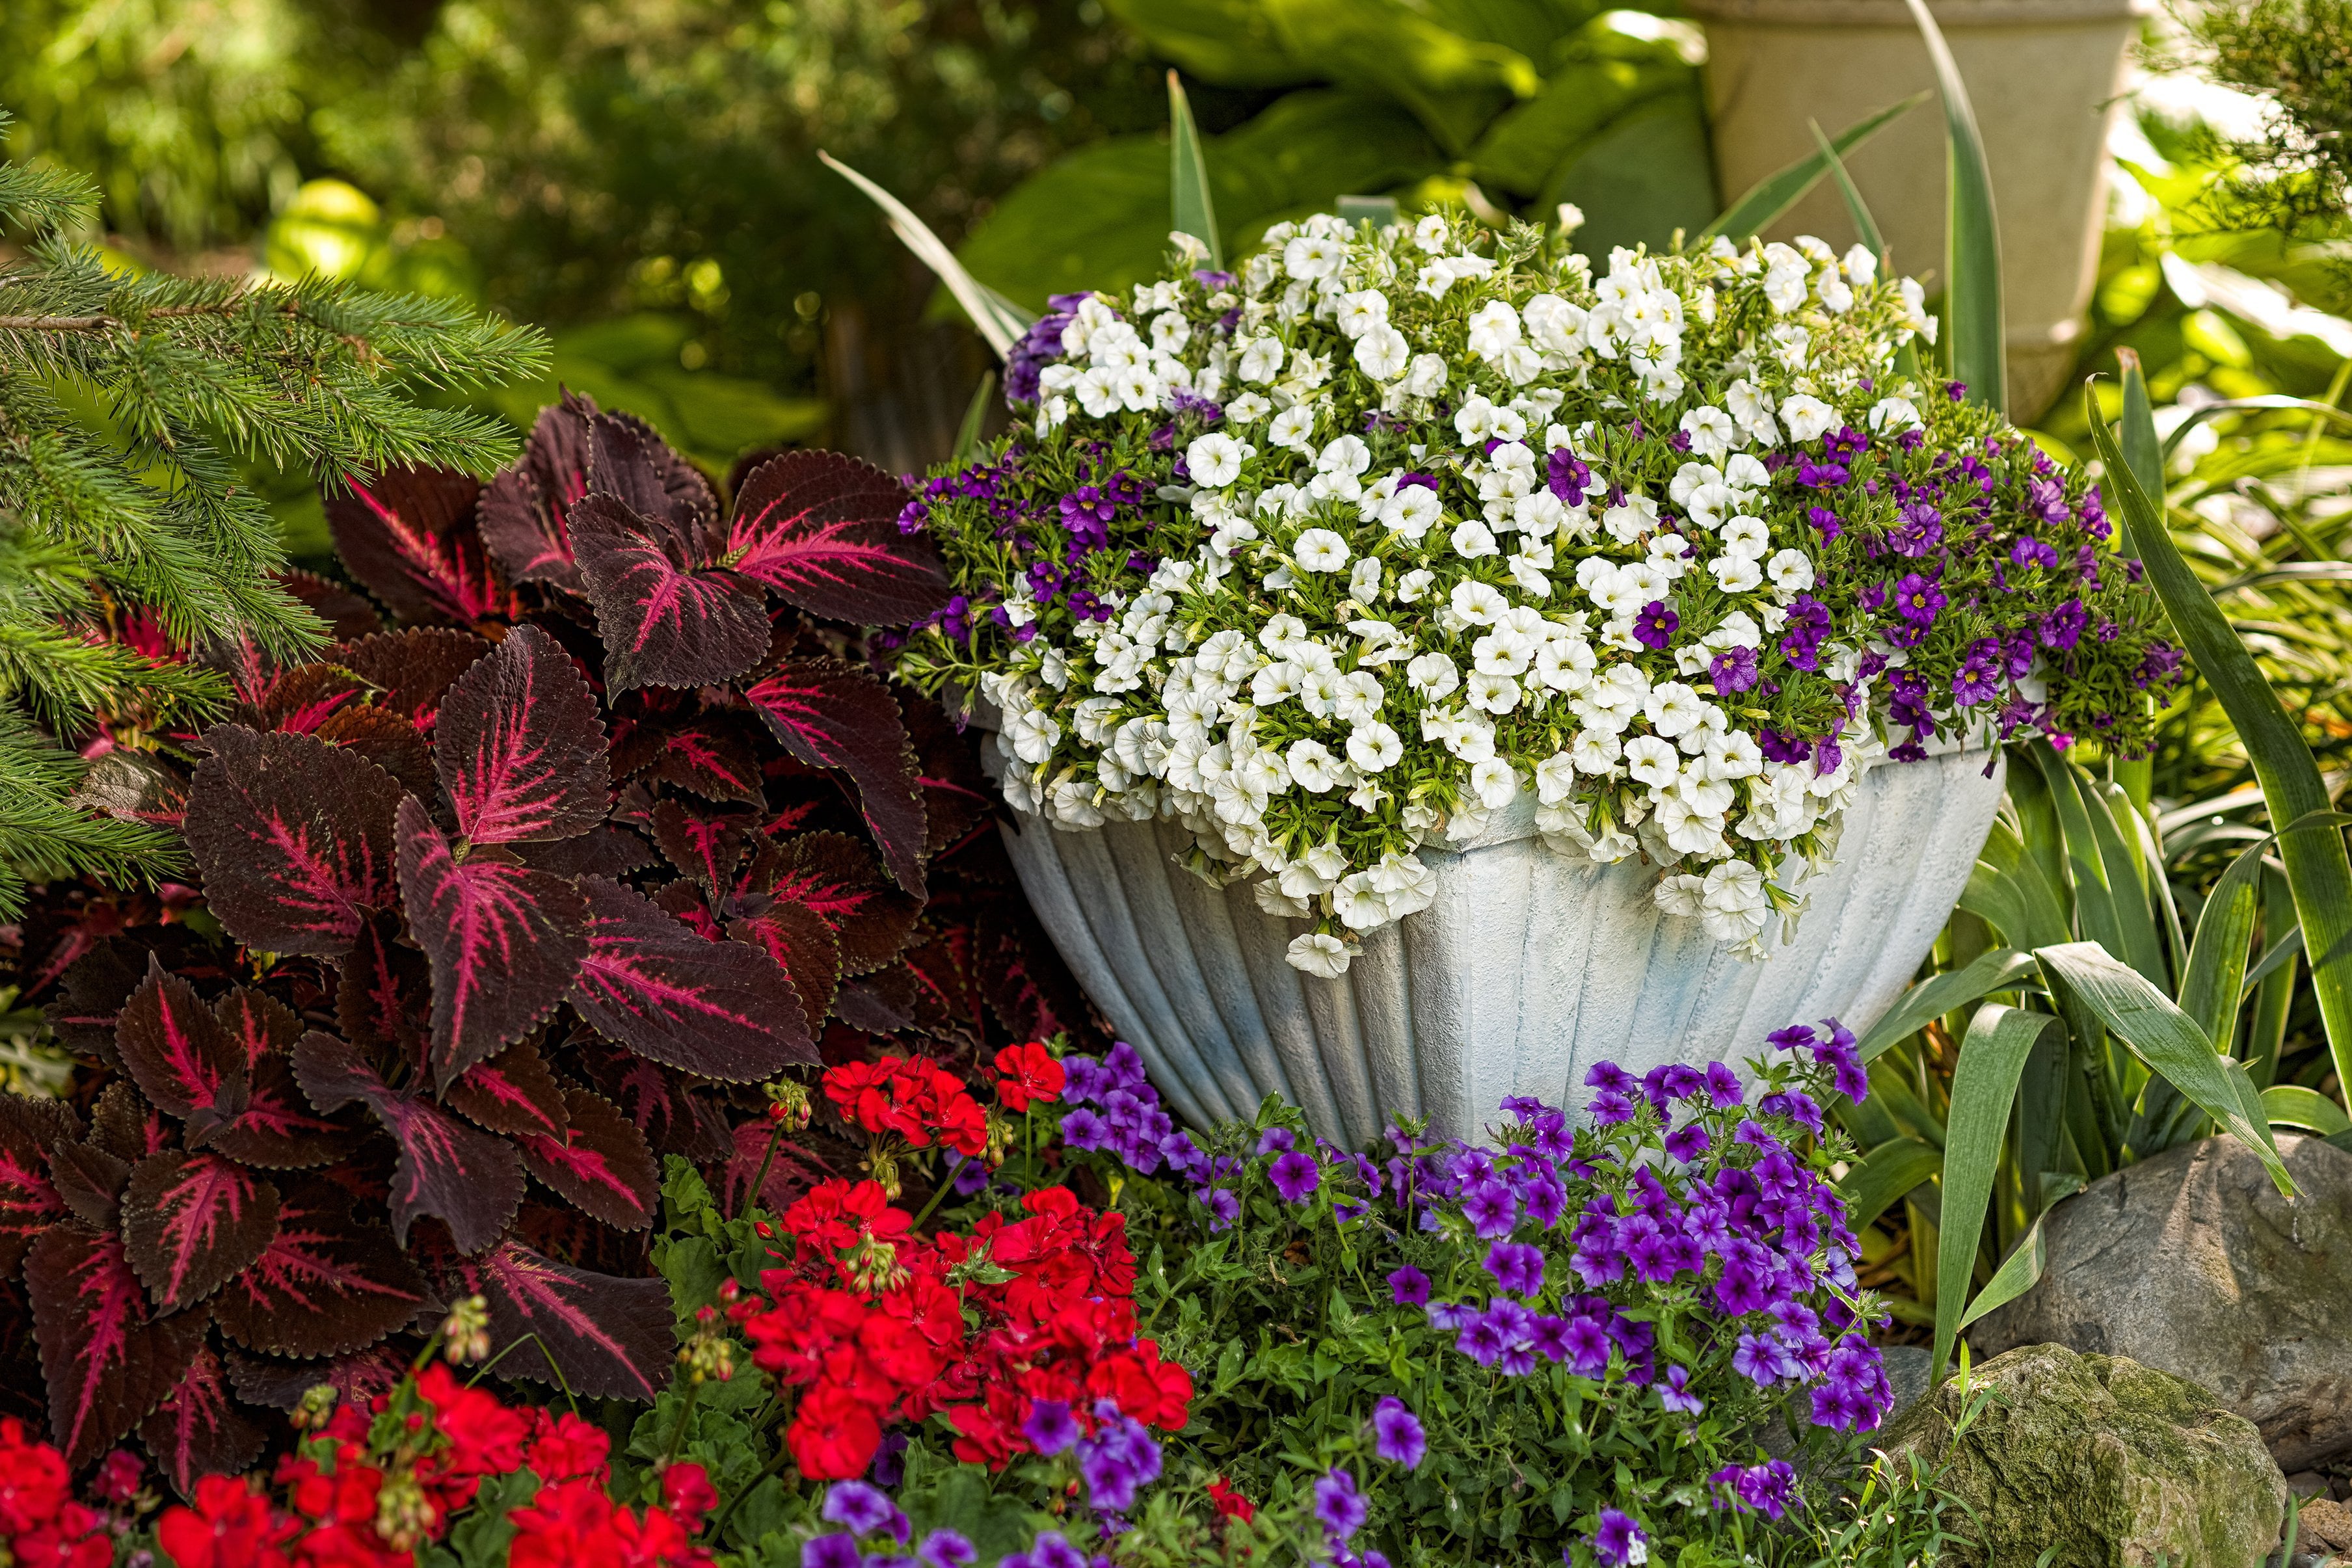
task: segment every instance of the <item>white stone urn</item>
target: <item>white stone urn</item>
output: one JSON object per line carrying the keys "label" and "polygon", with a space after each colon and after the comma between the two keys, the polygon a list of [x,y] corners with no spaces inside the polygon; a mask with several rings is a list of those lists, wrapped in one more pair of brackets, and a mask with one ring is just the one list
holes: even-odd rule
{"label": "white stone urn", "polygon": [[[1302,1108],[1318,1133],[1354,1146],[1378,1136],[1388,1115],[1424,1116],[1439,1133],[1475,1137],[1507,1094],[1580,1105],[1583,1074],[1601,1059],[1633,1069],[1761,1054],[1771,1030],[1833,1015],[1858,1031],[1878,1019],[1911,978],[1964,888],[2003,794],[2000,754],[1968,751],[1871,768],[1847,810],[1834,862],[1802,885],[1811,901],[1791,942],[1743,963],[1691,919],[1665,915],[1652,897],[1659,872],[1637,859],[1601,868],[1575,866],[1542,845],[1528,797],[1460,850],[1422,849],[1438,888],[1430,907],[1364,937],[1361,954],[1339,979],[1311,977],[1286,963],[1286,946],[1307,923],[1266,915],[1245,883],[1217,889],[1177,862],[1191,834],[1167,820],[1070,832],[1018,812],[1003,834],[1029,900],[1076,977],[1180,1114],[1197,1127],[1253,1113],[1265,1094],[1279,1093]],[[992,772],[997,759],[993,737],[982,748]]]}
{"label": "white stone urn", "polygon": [[[1985,141],[2002,245],[2011,417],[2027,423],[2046,409],[2066,382],[2096,276],[2105,211],[2105,139],[2125,85],[2126,52],[2154,0],[1930,0],[1930,9],[1954,54]],[[1831,134],[1936,83],[1928,54],[1904,0],[1689,0],[1707,36],[1706,90],[1718,186],[1729,197],[1816,149],[1809,119]],[[1919,277],[1932,294],[1943,288],[1946,187],[1943,115],[1935,98],[1886,127],[1846,160],[1899,271]],[[1825,180],[1766,233],[1776,240],[1811,233],[1843,249],[1856,235],[1835,183]]]}

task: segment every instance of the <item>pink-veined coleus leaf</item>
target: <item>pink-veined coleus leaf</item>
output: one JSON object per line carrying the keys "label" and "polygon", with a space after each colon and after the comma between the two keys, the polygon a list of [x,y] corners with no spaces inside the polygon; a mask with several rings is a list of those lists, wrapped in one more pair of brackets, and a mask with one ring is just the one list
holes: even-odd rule
{"label": "pink-veined coleus leaf", "polygon": [[0,1093],[0,1278],[13,1278],[34,1238],[66,1217],[68,1209],[48,1174],[48,1154],[60,1142],[78,1140],[83,1129],[79,1118],[68,1105],[51,1098]]}
{"label": "pink-veined coleus leaf", "polygon": [[265,1441],[263,1430],[244,1414],[232,1394],[221,1360],[208,1344],[200,1348],[177,1385],[139,1425],[140,1437],[181,1497],[192,1498],[197,1478],[207,1475],[240,1473],[258,1457]]}
{"label": "pink-veined coleus leaf", "polygon": [[245,1354],[230,1348],[223,1357],[229,1382],[238,1399],[247,1405],[287,1411],[297,1409],[310,1388],[324,1384],[336,1389],[341,1402],[365,1410],[378,1394],[387,1394],[409,1374],[409,1364],[393,1346],[378,1343],[350,1354],[320,1360],[291,1361],[274,1356]]}
{"label": "pink-veined coleus leaf", "polygon": [[264,993],[238,986],[215,1002],[213,1011],[246,1064],[247,1082],[243,1111],[210,1133],[205,1146],[244,1164],[268,1169],[303,1169],[326,1165],[345,1155],[353,1142],[349,1131],[315,1114],[302,1097],[292,1075],[289,1052],[305,1030],[300,1019],[282,1003]]}
{"label": "pink-veined coleus leaf", "polygon": [[312,734],[334,714],[363,702],[367,685],[359,674],[329,662],[315,662],[292,667],[277,675],[257,702],[248,705],[247,720],[254,728]]}
{"label": "pink-veined coleus leaf", "polygon": [[804,763],[845,771],[856,787],[861,809],[887,866],[901,887],[919,899],[924,896],[925,808],[916,781],[917,767],[895,698],[869,671],[834,658],[792,658],[743,693],[789,751]]}
{"label": "pink-veined coleus leaf", "polygon": [[803,904],[824,918],[838,938],[841,974],[850,977],[873,971],[891,962],[905,946],[922,908],[921,903],[890,883],[865,844],[842,833],[812,831],[761,850],[745,881],[746,891]]}
{"label": "pink-veined coleus leaf", "polygon": [[326,719],[315,732],[318,738],[367,758],[390,774],[409,792],[429,795],[436,783],[430,744],[411,720],[388,707],[369,705],[343,708]]}
{"label": "pink-veined coleus leaf", "polygon": [[378,914],[364,925],[352,950],[340,960],[335,1002],[337,1020],[344,1037],[371,1052],[388,1053],[403,1061],[424,1064],[432,991],[429,963],[423,952],[404,939],[404,925],[396,911]]}
{"label": "pink-veined coleus leaf", "polygon": [[480,1258],[462,1260],[452,1270],[451,1289],[460,1294],[480,1294],[488,1304],[496,1376],[566,1387],[576,1396],[651,1402],[668,1383],[676,1344],[669,1290],[661,1279],[625,1279],[579,1270],[509,1240]]}
{"label": "pink-veined coleus leaf", "polygon": [[148,975],[125,1005],[117,1021],[116,1050],[126,1071],[153,1105],[188,1124],[192,1135],[203,1135],[235,1119],[245,1108],[247,1079],[244,1050],[184,978],[166,973],[151,953]]}
{"label": "pink-veined coleus leaf", "polygon": [[401,619],[410,621],[446,620],[467,624],[507,612],[512,603],[493,580],[472,519],[480,482],[464,474],[444,469],[393,468],[371,480],[347,479],[347,491],[324,497],[324,506],[339,557],[346,568]]}
{"label": "pink-veined coleus leaf", "polygon": [[577,593],[583,588],[569,540],[568,514],[588,489],[591,423],[598,413],[593,399],[565,390],[559,403],[541,409],[520,461],[493,478],[480,495],[478,525],[486,546],[509,582],[542,582]]}
{"label": "pink-veined coleus leaf", "polygon": [[48,1150],[48,1171],[56,1195],[74,1215],[97,1229],[115,1228],[123,1191],[132,1171],[131,1163],[90,1142],[68,1138],[57,1141]]}
{"label": "pink-veined coleus leaf", "polygon": [[713,801],[761,806],[764,800],[759,760],[751,738],[740,722],[722,714],[709,714],[694,718],[668,716],[638,718],[615,742],[614,759],[615,771],[625,776],[643,775],[653,782],[667,784]]}
{"label": "pink-veined coleus leaf", "polygon": [[37,1239],[25,1261],[25,1278],[47,1390],[52,1437],[72,1469],[80,1469],[130,1431],[173,1389],[203,1343],[206,1319],[202,1312],[154,1318],[118,1235],[62,1222]]}
{"label": "pink-veined coleus leaf", "polygon": [[795,451],[776,457],[750,474],[736,496],[723,563],[812,614],[860,625],[901,625],[930,614],[948,601],[949,589],[943,565],[927,538],[901,534],[897,524],[909,495],[894,477],[857,458],[825,451]]}
{"label": "pink-veined coleus leaf", "polygon": [[717,497],[706,477],[670,446],[646,422],[630,413],[598,413],[591,421],[589,490],[618,499],[646,519],[693,559],[706,559],[717,550]]}
{"label": "pink-veined coleus leaf", "polygon": [[489,650],[490,644],[473,633],[444,628],[415,628],[368,636],[333,650],[332,659],[365,679],[379,691],[378,705],[408,718],[424,732],[431,731],[446,691]]}
{"label": "pink-veined coleus leaf", "polygon": [[530,1031],[563,998],[587,953],[585,901],[573,884],[555,876],[478,855],[460,862],[415,797],[401,801],[397,820],[401,883],[411,929],[430,961],[434,996],[428,1055],[437,1092],[461,1073]]}
{"label": "pink-veined coleus leaf", "polygon": [[163,1114],[152,1105],[128,1082],[119,1079],[107,1085],[91,1109],[89,1140],[119,1157],[132,1163],[175,1143],[174,1130]]}
{"label": "pink-veined coleus leaf", "polygon": [[492,1059],[470,1068],[456,1081],[443,1097],[446,1104],[487,1130],[504,1134],[534,1134],[561,1137],[569,1120],[562,1088],[531,1040],[515,1043]]}
{"label": "pink-veined coleus leaf", "polygon": [[683,1077],[586,1034],[581,1047],[592,1080],[656,1150],[703,1163],[724,1158],[730,1145],[725,1114],[704,1097],[689,1091]]}
{"label": "pink-veined coleus leaf", "polygon": [[812,1037],[818,1033],[833,1005],[841,973],[840,940],[824,916],[807,905],[786,899],[774,900],[756,916],[730,922],[725,929],[731,938],[758,946],[778,962],[791,977],[803,1006]]}
{"label": "pink-veined coleus leaf", "polygon": [[300,1037],[304,1027],[299,1017],[283,1003],[263,992],[239,986],[226,992],[213,1004],[212,1012],[232,1043],[236,1057],[249,1071],[269,1056],[287,1054]]}
{"label": "pink-veined coleus leaf", "polygon": [[574,1009],[604,1037],[653,1060],[706,1077],[730,1082],[757,1082],[793,1063],[810,1064],[818,1059],[790,977],[767,954],[745,944],[707,939],[664,914],[643,896],[606,878],[586,878],[580,884],[589,902],[589,952],[569,997]]}
{"label": "pink-veined coleus leaf", "polygon": [[215,1318],[231,1340],[258,1353],[307,1358],[344,1355],[374,1343],[411,1322],[425,1301],[425,1281],[383,1227],[353,1220],[350,1196],[321,1178],[312,1178],[282,1197],[276,1233],[253,1262],[226,1284],[212,1302]]}
{"label": "pink-veined coleus leaf", "polygon": [[576,838],[551,843],[535,843],[514,846],[518,860],[530,868],[570,879],[593,875],[617,879],[654,864],[659,857],[635,832],[605,824]]}
{"label": "pink-veined coleus leaf", "polygon": [[604,1223],[626,1231],[649,1228],[658,1201],[659,1169],[643,1134],[612,1103],[587,1090],[569,1086],[562,1091],[569,1124],[560,1134],[519,1136],[515,1142],[530,1172],[575,1207]]}
{"label": "pink-veined coleus leaf", "polygon": [[592,493],[571,514],[574,549],[606,653],[604,680],[614,695],[642,686],[688,687],[727,683],[753,667],[769,649],[771,632],[763,594],[755,583],[697,560],[675,533],[612,496]]}
{"label": "pink-veined coleus leaf", "polygon": [[389,1195],[394,1236],[404,1245],[415,1218],[429,1214],[445,1223],[460,1251],[478,1252],[498,1241],[519,1207],[525,1188],[520,1162],[509,1143],[467,1125],[427,1098],[393,1090],[354,1045],[314,1030],[299,1042],[293,1059],[296,1076],[314,1107],[325,1114],[356,1100],[366,1104],[400,1148]]}
{"label": "pink-veined coleus leaf", "polygon": [[475,844],[567,839],[600,824],[610,801],[605,736],[593,694],[560,645],[536,625],[515,626],[499,646],[450,687],[441,703],[435,731],[435,762],[463,838]]}
{"label": "pink-veined coleus leaf", "polygon": [[347,642],[371,635],[382,629],[381,618],[367,599],[351,588],[306,571],[291,570],[276,574],[278,586],[314,612],[327,624],[331,636],[337,642]]}
{"label": "pink-veined coleus leaf", "polygon": [[732,1149],[720,1174],[719,1199],[728,1213],[741,1213],[751,1181],[765,1168],[757,1202],[772,1213],[782,1213],[816,1185],[837,1175],[815,1155],[789,1137],[776,1141],[772,1127],[757,1121],[742,1121],[732,1129]]}
{"label": "pink-veined coleus leaf", "polygon": [[234,937],[251,947],[332,957],[349,950],[368,911],[390,906],[395,894],[392,834],[394,812],[404,792],[393,777],[360,755],[307,737],[220,725],[205,733],[210,754],[198,768],[185,826],[188,843],[201,871],[209,907]]}
{"label": "pink-veined coleus leaf", "polygon": [[694,810],[671,798],[656,802],[652,821],[656,843],[677,871],[701,887],[714,904],[723,900],[732,883],[733,873],[759,822],[756,814],[744,812],[711,812]]}
{"label": "pink-veined coleus leaf", "polygon": [[205,1299],[257,1258],[277,1232],[279,1201],[276,1187],[234,1162],[209,1152],[192,1155],[168,1150],[149,1156],[133,1169],[123,1206],[121,1227],[129,1260],[161,1313],[175,1312]]}

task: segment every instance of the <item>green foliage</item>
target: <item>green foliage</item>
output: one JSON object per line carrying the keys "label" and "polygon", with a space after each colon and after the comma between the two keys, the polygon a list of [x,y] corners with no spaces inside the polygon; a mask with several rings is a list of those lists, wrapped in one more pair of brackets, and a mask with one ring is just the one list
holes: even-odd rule
{"label": "green foliage", "polygon": [[544,365],[541,340],[446,302],[372,293],[323,278],[282,285],[136,272],[64,235],[89,212],[90,186],[54,171],[0,165],[0,227],[26,234],[27,248],[0,267],[0,918],[19,908],[25,880],[79,874],[124,882],[175,862],[174,841],[134,814],[89,814],[69,799],[82,767],[60,741],[84,737],[103,719],[113,742],[135,747],[142,731],[204,719],[226,701],[226,684],[178,660],[187,652],[242,640],[281,658],[324,640],[318,619],[278,583],[284,561],[275,520],[245,470],[291,471],[328,486],[396,464],[436,464],[488,471],[513,449],[512,431],[485,415],[423,405],[419,398],[468,390]]}
{"label": "green foliage", "polygon": [[[1591,5],[1531,0],[1413,6],[1396,0],[1229,0],[1207,8],[1183,0],[1115,0],[1111,8],[1153,48],[1206,84],[1233,88],[1328,84],[1283,94],[1243,124],[1204,139],[1203,160],[1226,254],[1243,253],[1274,223],[1330,209],[1343,193],[1398,193],[1411,208],[1465,204],[1494,222],[1507,207],[1549,220],[1562,202],[1580,204],[1589,218],[1583,244],[1601,255],[1613,244],[1664,246],[1677,229],[1695,232],[1716,209],[1695,66],[1698,41],[1688,25]],[[976,277],[1034,309],[1050,294],[1096,288],[1117,292],[1152,276],[1165,246],[1171,214],[1168,141],[1157,131],[1113,139],[1071,154],[1018,186],[976,227],[959,255]]]}
{"label": "green foliage", "polygon": [[2226,0],[2220,4],[2177,6],[2186,43],[2171,52],[2223,83],[2261,97],[2264,124],[2254,139],[2216,141],[2216,149],[2231,165],[2227,178],[2211,192],[2213,212],[2229,225],[2269,226],[2314,238],[2340,238],[2347,230],[2347,199],[2352,189],[2352,6],[2344,0]]}

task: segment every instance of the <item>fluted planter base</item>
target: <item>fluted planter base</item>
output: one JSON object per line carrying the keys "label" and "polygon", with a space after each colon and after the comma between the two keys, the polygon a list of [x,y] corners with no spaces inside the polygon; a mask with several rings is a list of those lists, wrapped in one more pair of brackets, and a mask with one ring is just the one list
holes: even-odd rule
{"label": "fluted planter base", "polygon": [[1759,963],[1741,962],[1691,919],[1665,915],[1652,898],[1658,873],[1637,859],[1601,868],[1574,866],[1543,846],[1525,803],[1459,852],[1423,848],[1438,886],[1432,906],[1370,935],[1345,977],[1321,980],[1289,967],[1284,949],[1307,923],[1263,914],[1247,884],[1216,889],[1177,863],[1191,836],[1176,822],[1119,823],[1072,833],[1024,815],[1003,835],[1031,903],[1081,984],[1182,1116],[1197,1125],[1251,1113],[1265,1094],[1278,1093],[1302,1107],[1318,1133],[1354,1145],[1378,1135],[1388,1115],[1424,1115],[1438,1132],[1475,1136],[1507,1094],[1568,1101],[1593,1062],[1612,1059],[1633,1071],[1752,1054],[1777,1027],[1833,1016],[1860,1030],[1883,1015],[1917,967],[1963,889],[2002,796],[2000,758],[1978,750],[1871,769],[1848,809],[1835,862],[1802,886],[1811,902],[1793,939]]}

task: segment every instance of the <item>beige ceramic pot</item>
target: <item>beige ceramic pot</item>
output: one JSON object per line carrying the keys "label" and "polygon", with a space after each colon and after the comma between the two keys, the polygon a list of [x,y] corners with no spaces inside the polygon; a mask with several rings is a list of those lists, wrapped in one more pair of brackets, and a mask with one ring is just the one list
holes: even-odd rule
{"label": "beige ceramic pot", "polygon": [[[2048,407],[2067,382],[2095,278],[2105,210],[2105,141],[2124,83],[2125,54],[2153,0],[1930,0],[1974,103],[1994,184],[2004,267],[2011,416],[2030,423]],[[1809,118],[1831,134],[1935,82],[1928,54],[1903,0],[1688,0],[1708,33],[1707,90],[1719,188],[1733,193],[1815,150]],[[1944,261],[1945,159],[1943,115],[1934,99],[1885,128],[1847,162],[1890,248],[1895,267],[1939,291]],[[1843,249],[1855,235],[1834,183],[1825,181],[1767,233],[1771,239],[1815,234]]]}

